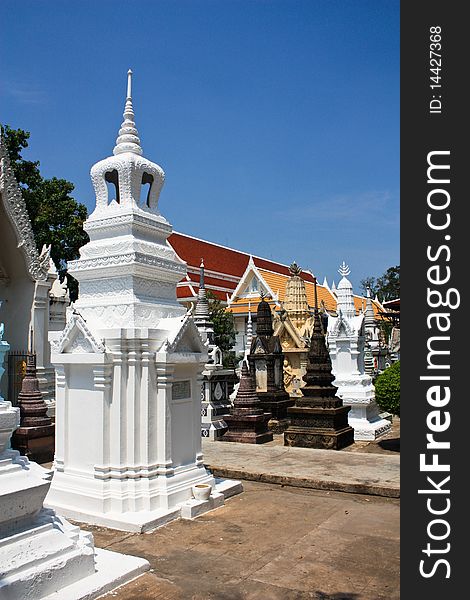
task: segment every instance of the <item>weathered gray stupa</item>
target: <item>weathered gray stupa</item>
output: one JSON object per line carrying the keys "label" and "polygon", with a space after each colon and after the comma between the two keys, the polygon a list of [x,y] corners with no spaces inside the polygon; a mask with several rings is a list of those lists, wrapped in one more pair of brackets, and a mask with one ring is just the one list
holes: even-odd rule
{"label": "weathered gray stupa", "polygon": [[308,355],[307,371],[303,378],[306,384],[301,390],[303,396],[295,400],[295,406],[288,408],[288,414],[291,424],[284,433],[284,445],[338,450],[352,444],[354,440],[354,431],[348,424],[348,413],[351,408],[343,406],[342,400],[336,395],[337,389],[332,383],[334,379],[331,362],[324,335],[322,331],[317,296],[316,283],[315,279],[315,299],[314,322]]}
{"label": "weathered gray stupa", "polygon": [[251,372],[255,379],[256,392],[264,410],[272,414],[268,427],[275,433],[281,433],[288,427],[287,409],[294,404],[294,401],[285,390],[284,385],[283,369],[284,357],[279,337],[274,334],[272,315],[269,303],[262,297],[257,309],[256,334],[252,339],[250,351],[248,358]]}

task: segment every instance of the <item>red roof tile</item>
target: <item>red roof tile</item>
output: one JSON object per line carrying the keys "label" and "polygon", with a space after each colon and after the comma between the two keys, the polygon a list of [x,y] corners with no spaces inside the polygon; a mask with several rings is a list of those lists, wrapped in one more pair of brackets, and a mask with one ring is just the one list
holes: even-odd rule
{"label": "red roof tile", "polygon": [[[168,240],[171,245],[180,258],[186,262],[188,266],[199,269],[201,258],[203,258],[206,271],[212,271],[234,277],[241,278],[245,271],[249,261],[250,255],[246,253],[192,237],[184,234],[173,232]],[[290,275],[288,266],[262,258],[253,256],[254,263],[257,267],[286,275]],[[304,271],[300,274],[304,280],[313,282],[313,275]],[[228,288],[227,282],[223,282]],[[190,274],[192,280],[192,274]]]}
{"label": "red roof tile", "polygon": [[188,263],[188,265],[199,269],[201,258],[204,258],[205,269],[238,277],[243,275],[249,260],[249,255],[238,251],[222,247],[212,243],[201,240],[182,234],[173,232],[168,239],[170,244],[181,259]]}

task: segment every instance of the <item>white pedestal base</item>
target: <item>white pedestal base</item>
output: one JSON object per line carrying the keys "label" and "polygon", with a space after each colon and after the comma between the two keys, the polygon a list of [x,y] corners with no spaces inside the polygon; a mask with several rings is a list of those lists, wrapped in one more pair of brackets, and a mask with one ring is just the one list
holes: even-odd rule
{"label": "white pedestal base", "polygon": [[[226,499],[243,491],[243,485],[238,481],[209,478],[214,483],[212,492],[209,500],[205,501],[196,500],[191,497],[190,486],[185,495],[189,498],[172,507],[161,508],[153,511],[124,512],[120,513],[116,512],[90,512],[54,502],[53,506],[60,514],[77,521],[124,531],[142,533],[149,532],[175,519],[182,518],[191,519],[223,505]],[[46,505],[50,505],[49,496],[46,500]]]}
{"label": "white pedestal base", "polygon": [[379,409],[375,399],[375,390],[368,376],[353,377],[347,381],[338,378],[332,383],[338,387],[338,395],[343,401],[343,405],[351,407],[348,417],[348,423],[354,430],[354,441],[369,441],[374,440],[391,430],[391,421],[379,417]]}
{"label": "white pedestal base", "polygon": [[391,422],[385,419],[377,418],[376,420],[370,421],[364,418],[354,418],[352,417],[347,420],[349,424],[354,430],[354,441],[373,441],[384,434],[390,431],[391,427]]}
{"label": "white pedestal base", "polygon": [[92,534],[82,531],[59,516],[52,510],[43,508],[43,500],[50,485],[50,472],[20,456],[17,451],[5,450],[0,457],[0,599],[5,600],[38,600],[46,598],[57,600],[90,600],[132,579],[150,567],[146,560],[105,551],[95,551]]}
{"label": "white pedestal base", "polygon": [[149,569],[149,563],[145,560],[141,558],[121,554],[102,549],[95,549],[95,573],[83,579],[63,588],[57,592],[45,597],[44,600],[92,600],[101,596],[106,593],[131,581]]}
{"label": "white pedestal base", "polygon": [[222,419],[208,423],[201,422],[201,437],[208,440],[213,441],[217,440],[222,437],[228,428],[226,422]]}

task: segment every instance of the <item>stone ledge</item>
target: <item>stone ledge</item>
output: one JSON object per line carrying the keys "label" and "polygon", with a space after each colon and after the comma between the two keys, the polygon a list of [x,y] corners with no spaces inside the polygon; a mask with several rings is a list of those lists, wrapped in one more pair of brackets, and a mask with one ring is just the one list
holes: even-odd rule
{"label": "stone ledge", "polygon": [[377,484],[365,481],[363,483],[342,481],[329,481],[311,478],[283,475],[272,473],[259,473],[233,468],[214,465],[211,464],[209,467],[215,476],[242,479],[249,481],[255,481],[263,483],[268,483],[328,491],[336,491],[379,496],[393,498],[400,498],[400,488],[393,485]]}
{"label": "stone ledge", "polygon": [[254,446],[246,444],[234,443],[228,444],[208,443],[203,440],[204,463],[216,477],[223,477],[313,489],[373,495],[394,498],[400,497],[400,457],[367,453],[362,454],[343,451],[324,450],[278,446]]}

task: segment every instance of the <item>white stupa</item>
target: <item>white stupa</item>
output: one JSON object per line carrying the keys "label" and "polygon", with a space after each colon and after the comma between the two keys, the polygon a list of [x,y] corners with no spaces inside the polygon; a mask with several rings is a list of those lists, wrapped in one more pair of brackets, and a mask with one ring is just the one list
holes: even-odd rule
{"label": "white stupa", "polygon": [[[84,224],[91,241],[80,249],[80,259],[69,263],[69,272],[80,282],[79,299],[75,302],[74,311],[61,335],[52,345],[52,361],[56,368],[56,440],[55,473],[47,503],[62,514],[86,522],[132,531],[146,531],[179,516],[190,517],[221,504],[226,496],[242,490],[239,482],[217,482],[204,467],[201,449],[201,413],[200,378],[208,354],[194,321],[177,300],[176,285],[186,274],[186,265],[167,242],[173,228],[158,210],[158,199],[165,176],[162,168],[144,157],[134,120],[130,70],[124,116],[112,156],[96,163],[90,171],[96,195],[96,208]],[[194,485],[210,486],[213,495],[206,501],[194,500],[192,493]],[[114,187],[114,198],[108,194],[108,183]],[[150,187],[144,197],[140,191],[147,183]]]}
{"label": "white stupa", "polygon": [[343,404],[351,407],[348,417],[349,425],[354,428],[354,440],[373,440],[390,430],[392,424],[379,416],[379,411],[375,398],[375,390],[370,376],[365,373],[364,362],[365,347],[364,324],[364,313],[356,315],[352,284],[346,277],[351,273],[349,268],[344,262],[338,271],[342,277],[335,291],[337,298],[337,317],[328,315],[328,346],[332,363],[332,371],[335,376],[333,383],[338,389],[337,395],[343,400]]}

